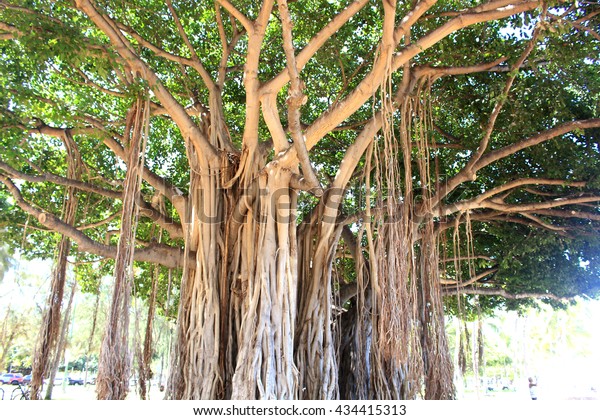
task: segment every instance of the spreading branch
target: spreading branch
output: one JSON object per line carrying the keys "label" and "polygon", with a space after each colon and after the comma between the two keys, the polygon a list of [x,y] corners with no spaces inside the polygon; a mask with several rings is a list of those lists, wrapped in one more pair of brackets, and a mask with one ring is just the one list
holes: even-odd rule
{"label": "spreading branch", "polygon": [[[117,251],[116,246],[105,245],[90,238],[75,227],[65,223],[61,219],[54,215],[38,208],[26,201],[23,197],[20,191],[12,181],[4,175],[0,175],[0,180],[5,186],[14,199],[17,206],[27,213],[36,218],[39,223],[51,230],[59,233],[73,240],[78,246],[79,251],[89,253],[107,258],[115,259]],[[183,267],[183,251],[179,249],[167,246],[162,244],[154,243],[147,247],[135,249],[134,260],[155,263],[171,268]]]}
{"label": "spreading branch", "polygon": [[[89,135],[99,137],[108,148],[118,157],[122,160],[126,162],[126,152],[120,140],[121,136],[115,132],[104,122],[88,116],[85,120],[89,125],[85,127],[75,127],[66,129],[53,127],[43,123],[34,128],[21,127],[31,133],[37,133],[59,138],[63,138],[68,130],[73,136],[82,135]],[[144,180],[173,203],[173,205],[181,218],[185,217],[185,206],[187,199],[182,191],[164,178],[159,176],[145,166],[143,170],[142,176]],[[43,172],[40,168],[39,172]]]}
{"label": "spreading branch", "polygon": [[[501,204],[497,199],[493,200],[493,197],[513,191],[525,186],[538,185],[581,188],[585,187],[586,182],[582,181],[570,181],[554,179],[521,178],[509,182],[484,192],[473,199],[465,200],[450,204],[441,208],[439,212],[433,213],[437,216],[447,216],[456,212],[462,212],[479,208],[486,208],[488,204]],[[555,200],[562,200],[562,198],[558,198]]]}
{"label": "spreading branch", "polygon": [[[296,57],[296,64],[298,71],[301,71],[308,62],[321,47],[343,26],[363,8],[368,2],[368,0],[356,0],[350,4],[343,10],[336,15],[327,25],[316,34]],[[278,93],[290,79],[290,75],[287,68],[271,80],[264,84],[259,93],[267,96]]]}
{"label": "spreading branch", "polygon": [[443,292],[443,296],[450,296],[460,294],[491,296],[499,296],[504,298],[513,300],[520,299],[549,299],[562,302],[568,302],[572,300],[572,298],[566,297],[560,297],[551,293],[538,293],[534,292],[514,293],[510,293],[503,289],[493,288],[473,287],[469,287],[456,290],[446,289]]}
{"label": "spreading branch", "polygon": [[444,198],[458,186],[467,181],[474,181],[479,170],[495,162],[507,157],[515,154],[520,151],[540,144],[544,142],[573,131],[600,127],[600,118],[566,122],[560,125],[504,147],[489,152],[478,158],[473,164],[469,163],[455,176],[443,183],[436,194],[433,198],[433,208],[439,205],[440,201]]}
{"label": "spreading branch", "polygon": [[201,160],[201,166],[208,167],[208,161],[214,160],[218,162],[220,158],[216,150],[187,113],[184,107],[178,103],[159,78],[141,58],[134,53],[134,49],[120,31],[117,24],[108,16],[99,12],[89,0],[77,0],[76,3],[78,8],[85,13],[110,40],[117,53],[148,82],[149,86],[178,126],[184,139],[189,139],[196,149]]}
{"label": "spreading branch", "polygon": [[171,0],[166,0],[166,3],[177,27],[179,33],[185,44],[190,52],[191,56],[193,60],[193,68],[197,70],[201,77],[203,81],[210,91],[214,94],[216,86],[210,75],[205,68],[197,54],[195,49],[191,43],[187,34],[183,26],[175,9],[172,4]]}
{"label": "spreading branch", "polygon": [[19,179],[34,183],[39,183],[48,182],[59,185],[75,188],[79,190],[95,193],[107,197],[120,200],[123,192],[110,190],[103,188],[81,181],[64,177],[49,173],[44,173],[37,175],[26,174],[13,168],[4,162],[0,160],[0,169],[13,178]]}
{"label": "spreading branch", "polygon": [[236,8],[232,3],[227,0],[217,0],[218,3],[229,13],[242,24],[242,25],[249,33],[253,32],[254,27],[252,21],[245,15]]}

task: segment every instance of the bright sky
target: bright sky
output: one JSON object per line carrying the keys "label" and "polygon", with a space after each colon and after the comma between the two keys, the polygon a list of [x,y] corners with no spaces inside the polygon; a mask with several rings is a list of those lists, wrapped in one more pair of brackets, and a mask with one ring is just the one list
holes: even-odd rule
{"label": "bright sky", "polygon": [[47,297],[50,282],[51,270],[51,263],[45,261],[39,260],[28,262],[27,261],[21,262],[17,259],[17,266],[8,271],[0,286],[0,295],[1,307],[5,308],[9,305],[12,307],[35,307],[36,305],[43,305]]}

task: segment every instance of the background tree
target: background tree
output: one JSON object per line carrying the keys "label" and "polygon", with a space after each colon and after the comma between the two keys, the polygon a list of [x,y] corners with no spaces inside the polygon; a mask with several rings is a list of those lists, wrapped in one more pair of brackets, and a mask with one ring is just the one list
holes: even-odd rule
{"label": "background tree", "polygon": [[27,367],[31,365],[31,355],[26,344],[34,338],[27,335],[28,327],[32,327],[32,320],[35,320],[35,315],[30,312],[23,313],[12,308],[8,307],[2,314],[0,334],[0,370],[7,371],[11,368],[16,369],[23,367]]}
{"label": "background tree", "polygon": [[[589,2],[521,0],[461,1],[288,1],[112,2],[81,0],[48,2],[1,1],[0,20],[2,63],[0,179],[15,211],[7,215],[7,241],[31,254],[49,254],[57,242],[54,231],[73,241],[73,251],[92,264],[96,258],[117,259],[115,291],[104,343],[121,337],[112,362],[103,361],[98,398],[125,398],[129,356],[126,325],[132,283],[131,265],[118,263],[125,242],[142,268],[154,264],[183,273],[175,286],[179,309],[168,391],[169,398],[415,398],[451,398],[453,394],[451,363],[444,328],[443,295],[476,293],[488,297],[492,307],[499,297],[562,297],[598,291],[594,253],[598,216],[598,58],[598,6]],[[59,217],[67,188],[74,188],[80,204],[73,224]],[[82,159],[81,176],[68,175],[68,150],[59,139],[72,138]],[[551,280],[552,270],[525,277],[536,264],[556,267],[568,285]],[[136,152],[134,138],[143,138],[146,145]],[[343,353],[351,363],[339,364]]]}
{"label": "background tree", "polygon": [[[0,284],[4,278],[4,277],[13,264],[13,260],[5,245],[0,246]],[[8,202],[6,201],[6,197],[0,193],[0,212],[2,213],[6,212],[9,206]],[[0,227],[0,232],[2,232],[2,227]]]}
{"label": "background tree", "polygon": [[36,330],[40,324],[44,305],[44,297],[48,279],[32,270],[24,270],[20,264],[14,264],[12,272],[7,275],[0,287],[0,299],[3,303],[0,313],[0,371],[7,372],[11,367],[15,371],[28,373],[31,368],[33,351],[36,340]]}
{"label": "background tree", "polygon": [[452,352],[456,357],[462,351],[468,357],[465,375],[457,383],[457,388],[464,388],[465,393],[472,392],[477,388],[482,392],[489,393],[489,386],[495,391],[511,390],[527,391],[528,377],[537,376],[544,387],[544,398],[570,399],[588,397],[598,375],[593,362],[597,356],[597,345],[598,337],[593,326],[598,314],[596,302],[585,299],[577,299],[577,303],[557,312],[552,306],[538,301],[536,307],[527,307],[517,311],[495,311],[490,315],[485,314],[480,318],[464,324],[472,332],[476,330],[479,323],[483,325],[484,347],[484,364],[480,365],[479,384],[474,381],[473,362],[469,346],[457,339],[458,327],[463,322],[453,317],[448,329]]}

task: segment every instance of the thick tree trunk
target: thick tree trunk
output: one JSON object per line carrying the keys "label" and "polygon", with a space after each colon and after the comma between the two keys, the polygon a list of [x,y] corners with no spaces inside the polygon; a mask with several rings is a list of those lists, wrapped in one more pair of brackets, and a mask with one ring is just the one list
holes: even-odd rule
{"label": "thick tree trunk", "polygon": [[[337,298],[332,279],[332,267],[343,228],[336,223],[345,187],[359,159],[373,139],[383,120],[381,115],[368,125],[353,149],[357,161],[341,168],[333,186],[296,234],[296,194],[291,187],[298,174],[277,159],[266,165],[259,155],[259,146],[243,150],[237,172],[225,153],[220,162],[212,162],[189,146],[188,157],[192,167],[186,222],[186,261],[181,289],[178,330],[173,355],[167,397],[178,399],[210,399],[217,398],[262,399],[283,398],[328,399],[340,397],[340,388],[337,329],[340,323],[331,312]],[[447,398],[451,393],[445,385],[447,368],[442,353],[448,349],[443,339],[437,337],[443,329],[437,268],[439,260],[434,244],[418,245],[424,217],[415,214],[412,203],[412,136],[420,136],[408,124],[399,144],[388,131],[380,149],[372,148],[368,156],[367,178],[376,173],[376,188],[405,195],[388,200],[379,192],[376,205],[385,206],[386,216],[370,214],[372,203],[367,201],[363,232],[367,247],[368,263],[357,257],[356,339],[341,344],[355,353],[354,375],[346,375],[345,393],[363,398],[414,398],[420,395],[425,380],[431,398]],[[429,252],[420,260],[415,248],[426,246]],[[422,315],[425,307],[420,305],[432,305],[433,314]],[[406,119],[412,119],[412,108],[405,108]],[[428,171],[427,163],[418,168],[423,173]],[[431,353],[425,345],[436,346]],[[372,191],[369,180],[365,190]]]}
{"label": "thick tree trunk", "polygon": [[[290,188],[291,170],[272,165],[250,182],[244,181],[248,176],[224,190],[220,186],[229,182],[232,171],[224,171],[222,166],[212,174],[202,177],[193,175],[190,199],[190,222],[187,228],[186,250],[188,254],[195,254],[195,260],[189,259],[184,269],[177,336],[167,394],[168,398],[199,399],[225,398],[246,399],[297,398],[297,370],[294,364],[293,344],[296,315],[297,269],[296,257],[295,194]],[[243,191],[240,182],[248,186]]]}
{"label": "thick tree trunk", "polygon": [[[255,245],[255,254],[249,259],[241,258],[242,266],[255,264],[248,272],[247,282],[240,308],[240,327],[237,333],[238,351],[232,385],[232,399],[292,399],[298,397],[297,369],[294,364],[294,337],[295,333],[297,281],[296,221],[295,217],[296,197],[289,187],[292,173],[289,169],[271,166],[259,180],[260,193],[256,208],[260,212],[255,231],[250,232],[253,244],[247,242],[247,246]],[[242,284],[247,280],[242,269]]]}

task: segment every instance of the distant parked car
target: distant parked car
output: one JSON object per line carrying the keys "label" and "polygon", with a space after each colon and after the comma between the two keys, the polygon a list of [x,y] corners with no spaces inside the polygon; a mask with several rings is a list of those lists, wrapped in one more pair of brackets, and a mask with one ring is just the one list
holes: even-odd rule
{"label": "distant parked car", "polygon": [[[53,384],[55,386],[59,386],[62,384],[63,380],[62,376],[60,377],[55,377]],[[49,382],[49,378],[44,378],[43,381],[44,384],[48,384]]]}
{"label": "distant parked car", "polygon": [[29,384],[31,382],[32,376],[31,374],[24,376],[23,380],[23,384]]}
{"label": "distant parked car", "polygon": [[7,373],[1,376],[0,377],[0,384],[10,384],[15,385],[23,383],[24,379],[22,374],[18,373]]}
{"label": "distant parked car", "polygon": [[84,385],[84,383],[83,379],[80,379],[68,377],[68,385]]}

